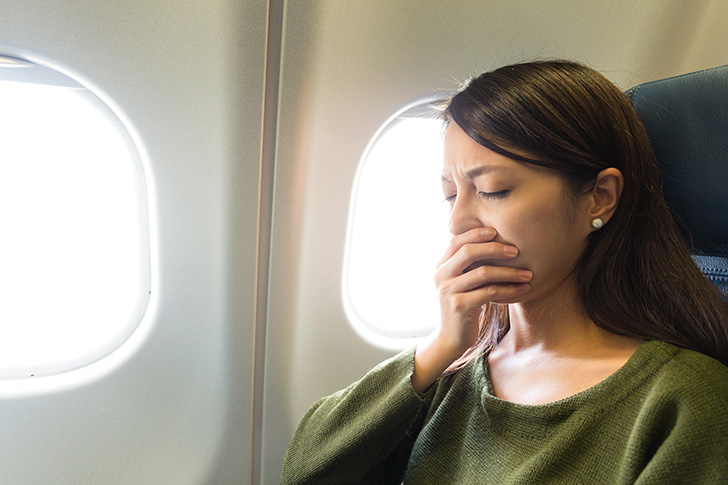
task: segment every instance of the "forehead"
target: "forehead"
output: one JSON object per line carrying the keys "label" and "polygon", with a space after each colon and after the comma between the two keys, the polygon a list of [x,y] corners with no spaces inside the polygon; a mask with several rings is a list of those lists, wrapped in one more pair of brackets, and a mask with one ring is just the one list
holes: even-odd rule
{"label": "forehead", "polygon": [[454,177],[466,179],[473,179],[482,175],[499,174],[512,174],[538,171],[539,167],[516,161],[495,152],[479,144],[472,139],[456,124],[450,123],[445,133],[443,144],[444,149],[443,166],[443,181],[451,181]]}

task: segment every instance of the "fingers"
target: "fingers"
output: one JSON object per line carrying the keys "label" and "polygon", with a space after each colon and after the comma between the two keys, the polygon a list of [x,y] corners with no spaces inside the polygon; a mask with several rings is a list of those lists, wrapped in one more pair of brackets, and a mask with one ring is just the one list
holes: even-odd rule
{"label": "fingers", "polygon": [[471,291],[486,286],[491,286],[506,283],[511,283],[516,285],[530,282],[532,276],[532,272],[528,270],[504,266],[499,266],[481,265],[461,275],[451,279],[442,285],[447,293],[457,293]]}
{"label": "fingers", "polygon": [[527,291],[530,287],[530,282],[533,275],[531,271],[512,267],[482,265],[464,274],[449,278],[442,278],[437,284],[442,310],[448,309],[455,314],[467,314],[475,312],[484,304],[500,301],[511,298]]}
{"label": "fingers", "polygon": [[487,262],[503,261],[515,258],[518,254],[518,249],[514,246],[494,241],[497,232],[491,228],[478,228],[453,237],[446,251],[445,256],[438,265],[438,272],[444,277],[451,277],[465,273]]}
{"label": "fingers", "polygon": [[477,316],[482,306],[488,303],[498,302],[512,298],[526,292],[530,287],[529,283],[506,283],[502,284],[495,284],[483,286],[467,292],[449,294],[446,299],[447,305],[441,305],[441,310],[446,309],[450,311],[455,315],[461,315],[468,318]]}
{"label": "fingers", "polygon": [[451,240],[440,263],[441,264],[448,260],[462,247],[466,244],[492,241],[496,237],[497,233],[495,229],[491,228],[477,228],[455,236]]}
{"label": "fingers", "polygon": [[447,250],[446,255],[435,274],[435,282],[442,297],[446,294],[464,292],[485,286],[503,283],[513,283],[517,284],[529,282],[532,275],[530,271],[511,267],[504,263],[517,257],[518,249],[514,246],[494,241],[497,232],[492,228],[477,228],[453,237]]}

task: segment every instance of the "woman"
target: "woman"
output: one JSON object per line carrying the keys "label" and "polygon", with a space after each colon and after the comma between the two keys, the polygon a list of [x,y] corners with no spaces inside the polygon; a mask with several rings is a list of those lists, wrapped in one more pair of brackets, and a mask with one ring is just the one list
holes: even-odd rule
{"label": "woman", "polygon": [[443,191],[451,206],[450,230],[454,235],[434,277],[440,294],[441,325],[428,341],[379,365],[357,383],[313,405],[291,441],[284,463],[282,483],[547,483],[728,483],[728,311],[720,296],[694,265],[663,199],[647,136],[634,110],[619,89],[595,71],[572,61],[545,61],[507,66],[473,79],[445,108]]}

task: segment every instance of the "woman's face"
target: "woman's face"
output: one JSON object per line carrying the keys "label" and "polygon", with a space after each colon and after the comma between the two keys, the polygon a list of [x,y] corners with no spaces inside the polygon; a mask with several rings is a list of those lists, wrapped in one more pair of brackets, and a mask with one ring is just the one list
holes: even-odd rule
{"label": "woman's face", "polygon": [[586,198],[577,202],[570,198],[560,177],[552,170],[513,160],[492,151],[476,143],[457,124],[451,123],[445,132],[444,147],[443,192],[451,207],[450,230],[455,236],[476,227],[493,227],[498,233],[496,241],[516,246],[520,252],[516,258],[506,262],[501,261],[483,262],[479,264],[504,265],[531,270],[534,274],[529,291],[503,303],[525,302],[551,294],[565,285],[572,285],[571,272],[587,244],[587,237],[591,230]]}

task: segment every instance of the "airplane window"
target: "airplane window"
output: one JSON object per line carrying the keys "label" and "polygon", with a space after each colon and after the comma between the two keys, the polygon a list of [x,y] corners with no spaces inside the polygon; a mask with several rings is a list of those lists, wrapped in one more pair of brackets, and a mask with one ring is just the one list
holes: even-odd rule
{"label": "airplane window", "polygon": [[431,107],[431,101],[408,106],[384,125],[371,142],[360,164],[352,195],[343,280],[343,296],[346,312],[354,326],[366,339],[385,347],[400,348],[411,344],[411,339],[427,335],[437,324],[439,317],[438,299],[433,279],[435,269],[449,241],[447,220],[448,206],[443,199],[440,180],[442,165],[442,124]]}
{"label": "airplane window", "polygon": [[53,374],[77,368],[98,360],[120,346],[136,329],[147,307],[150,291],[149,231],[146,183],[140,156],[128,132],[106,104],[76,81],[52,69],[24,60],[0,56],[0,228],[0,379],[17,378]]}

